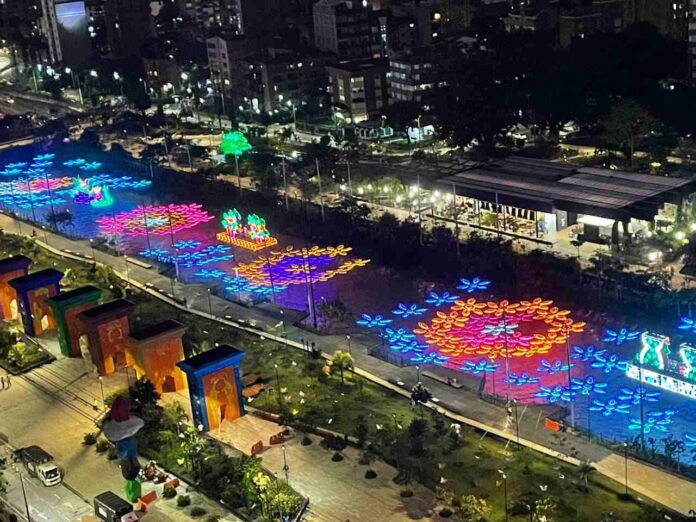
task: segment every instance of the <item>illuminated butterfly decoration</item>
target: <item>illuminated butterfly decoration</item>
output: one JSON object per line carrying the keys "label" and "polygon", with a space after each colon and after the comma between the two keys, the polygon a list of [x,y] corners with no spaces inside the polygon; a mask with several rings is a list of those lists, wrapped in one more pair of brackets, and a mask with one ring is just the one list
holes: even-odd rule
{"label": "illuminated butterfly decoration", "polygon": [[636,405],[640,404],[642,399],[643,402],[658,402],[661,394],[655,391],[650,391],[644,388],[638,387],[633,389],[623,388],[617,398],[620,400],[625,401],[631,404]]}
{"label": "illuminated butterfly decoration", "polygon": [[491,285],[491,281],[487,280],[483,280],[479,277],[475,277],[471,280],[464,278],[460,279],[461,283],[456,288],[460,290],[463,290],[470,294],[480,290],[486,290]]}
{"label": "illuminated butterfly decoration", "polygon": [[38,169],[44,169],[53,165],[53,161],[36,161],[29,166]]}
{"label": "illuminated butterfly decoration", "polygon": [[562,360],[557,360],[551,363],[543,358],[540,362],[541,366],[537,368],[537,371],[544,373],[548,373],[550,375],[554,375],[560,372],[567,371],[576,365],[571,363],[570,365],[564,364]]}
{"label": "illuminated butterfly decoration", "polygon": [[172,245],[175,249],[180,250],[191,249],[195,249],[201,245],[201,241],[191,240],[179,240]]}
{"label": "illuminated butterfly decoration", "polygon": [[584,362],[590,361],[594,359],[598,355],[602,355],[608,351],[605,349],[599,349],[591,344],[585,347],[575,345],[572,347],[574,352],[570,356],[570,358]]}
{"label": "illuminated butterfly decoration", "polygon": [[442,356],[437,354],[437,352],[432,352],[426,355],[424,354],[418,354],[409,360],[417,364],[427,364],[444,365],[449,358],[448,356]]}
{"label": "illuminated butterfly decoration", "polygon": [[692,333],[696,333],[696,321],[687,317],[681,317],[680,319],[681,323],[678,327],[679,330],[684,330]]}
{"label": "illuminated butterfly decoration", "polygon": [[409,331],[403,328],[394,329],[386,327],[382,335],[391,343],[397,343],[401,341],[409,341],[415,339],[415,335]]}
{"label": "illuminated butterfly decoration", "polygon": [[615,369],[625,372],[628,368],[629,361],[620,359],[617,354],[612,354],[607,357],[603,354],[595,356],[595,362],[591,363],[592,368],[601,369],[606,374],[610,374]]}
{"label": "illuminated butterfly decoration", "polygon": [[401,316],[404,319],[411,317],[419,316],[423,314],[427,311],[427,308],[422,308],[415,304],[408,305],[403,303],[399,303],[396,309],[392,311],[393,314]]}
{"label": "illuminated butterfly decoration", "polygon": [[55,154],[51,153],[45,153],[47,154],[38,155],[34,157],[34,161],[47,161],[51,160],[55,158]]}
{"label": "illuminated butterfly decoration", "polygon": [[361,326],[368,328],[376,328],[385,326],[391,323],[393,321],[390,319],[385,319],[382,315],[378,314],[373,317],[367,314],[362,314],[360,319],[355,323]]}
{"label": "illuminated butterfly decoration", "polygon": [[616,413],[629,414],[629,405],[620,403],[616,399],[612,398],[605,402],[598,400],[593,400],[589,410],[595,412],[600,412],[604,416],[608,417]]}
{"label": "illuminated butterfly decoration", "polygon": [[145,249],[139,252],[139,255],[148,258],[161,258],[169,255],[169,253],[166,249],[162,248],[152,248],[148,249]]}
{"label": "illuminated butterfly decoration", "polygon": [[593,376],[589,376],[584,379],[571,379],[571,389],[584,396],[588,396],[593,393],[602,394],[606,394],[607,383],[597,382]]}
{"label": "illuminated butterfly decoration", "polygon": [[486,359],[482,359],[477,362],[469,361],[465,362],[464,366],[460,367],[460,371],[469,372],[475,375],[486,373],[493,373],[501,366],[497,363],[491,363]]}
{"label": "illuminated butterfly decoration", "polygon": [[504,378],[504,382],[508,382],[516,386],[525,386],[523,385],[538,383],[541,378],[539,377],[533,377],[527,372],[523,372],[519,374],[513,372],[509,372],[509,377]]}
{"label": "illuminated butterfly decoration", "polygon": [[612,343],[618,346],[622,345],[625,342],[631,341],[637,339],[641,335],[641,331],[630,331],[627,327],[622,327],[617,331],[610,329],[606,329],[604,335],[603,342]]}
{"label": "illuminated butterfly decoration", "polygon": [[75,159],[72,159],[64,162],[63,165],[67,167],[74,167],[84,165],[86,162],[86,160],[79,158]]}
{"label": "illuminated butterfly decoration", "polygon": [[16,169],[23,168],[27,166],[27,162],[13,162],[15,163],[10,163],[5,166],[5,168],[10,169]]}
{"label": "illuminated butterfly decoration", "polygon": [[98,162],[87,162],[82,165],[82,166],[78,167],[83,170],[90,171],[97,170],[102,167],[102,163]]}
{"label": "illuminated butterfly decoration", "polygon": [[557,385],[552,387],[540,386],[538,391],[535,395],[535,397],[546,399],[548,403],[555,403],[561,401],[566,402],[570,402],[575,398],[576,393],[564,386]]}
{"label": "illuminated butterfly decoration", "polygon": [[18,175],[22,173],[22,170],[18,168],[10,168],[8,167],[6,168],[0,172],[1,175],[6,176],[14,176]]}
{"label": "illuminated butterfly decoration", "polygon": [[452,295],[446,291],[440,294],[432,291],[427,295],[429,296],[425,299],[425,303],[433,305],[439,307],[445,304],[450,304],[455,303],[459,296]]}

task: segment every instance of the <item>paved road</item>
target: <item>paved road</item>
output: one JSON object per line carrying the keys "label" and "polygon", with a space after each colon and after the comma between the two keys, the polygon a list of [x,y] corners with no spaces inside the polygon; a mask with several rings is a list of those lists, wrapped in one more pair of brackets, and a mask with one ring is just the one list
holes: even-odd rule
{"label": "paved road", "polygon": [[[15,465],[9,464],[4,473],[5,478],[8,482],[8,491],[3,500],[20,516],[26,517],[26,512],[20,479],[23,480],[30,511],[31,520],[35,521],[58,522],[73,522],[80,519],[83,515],[93,513],[93,508],[81,498],[62,484],[46,488],[39,480],[28,475],[24,466],[20,464]],[[0,444],[0,453],[8,457],[8,463],[11,462],[11,448],[4,444]]]}
{"label": "paved road", "polygon": [[[187,307],[207,314],[211,308],[213,316],[252,325],[259,329],[280,334],[280,314],[273,308],[247,308],[214,296],[208,299],[207,286],[174,284],[171,279],[148,269],[129,263],[127,271],[125,259],[95,250],[96,260],[126,274],[130,281],[137,281],[180,299],[186,297]],[[596,445],[581,437],[567,433],[560,436],[543,428],[543,410],[538,407],[527,407],[521,413],[519,430],[522,437],[541,448],[546,447],[566,455],[572,454],[582,461],[591,460],[601,472],[623,482],[623,460],[607,449]],[[631,462],[630,486],[643,496],[654,499],[684,514],[696,507],[696,484],[638,462]],[[430,379],[427,384],[432,392],[442,403],[469,419],[507,434],[511,438],[515,438],[515,427],[504,409],[480,400],[476,391],[458,389]],[[401,368],[369,355],[365,337],[357,336],[351,340],[351,350],[357,366],[386,381],[403,383],[402,389],[410,389],[417,380],[416,369],[412,367]],[[344,336],[320,336],[286,324],[288,339],[297,341],[301,338],[312,341],[326,353],[332,353],[337,349],[348,349]],[[73,241],[49,232],[46,237],[53,248],[81,253],[85,259],[92,259],[89,243],[85,241]],[[3,214],[0,218],[0,228],[10,232],[19,232],[17,221]],[[31,228],[23,225],[22,232],[29,235]],[[448,372],[442,367],[430,371]],[[462,374],[452,374],[461,380]]]}

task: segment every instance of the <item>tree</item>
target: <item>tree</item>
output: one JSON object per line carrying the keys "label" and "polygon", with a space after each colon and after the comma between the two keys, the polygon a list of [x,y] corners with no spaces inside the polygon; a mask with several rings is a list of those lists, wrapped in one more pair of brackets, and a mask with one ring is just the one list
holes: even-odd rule
{"label": "tree", "polygon": [[399,101],[390,105],[385,109],[384,114],[389,125],[394,128],[397,132],[405,131],[408,126],[422,113],[423,109],[419,104],[411,101]]}
{"label": "tree", "polygon": [[355,433],[358,440],[358,446],[363,447],[367,438],[369,430],[365,417],[359,414],[356,420],[357,422],[355,430]]}
{"label": "tree", "polygon": [[463,495],[460,500],[459,505],[455,510],[456,517],[462,522],[479,522],[486,519],[485,517],[489,510],[487,503],[485,500],[474,495]]}
{"label": "tree", "polygon": [[419,409],[422,409],[422,404],[426,403],[432,398],[432,394],[421,382],[417,382],[413,387],[411,393],[411,398],[413,402],[419,406]]}
{"label": "tree", "polygon": [[339,372],[341,379],[341,385],[344,385],[344,370],[352,370],[354,366],[352,356],[348,352],[337,350],[334,355],[331,365],[331,373]]}
{"label": "tree", "polygon": [[536,501],[533,518],[535,522],[553,522],[553,518],[557,507],[556,502],[552,499],[548,497],[544,497]]}
{"label": "tree", "polygon": [[584,483],[585,492],[589,492],[589,485],[588,483],[589,475],[596,471],[596,468],[588,462],[584,462],[577,470],[578,474],[581,479]]}
{"label": "tree", "polygon": [[653,135],[661,131],[661,125],[643,106],[632,100],[624,100],[614,107],[602,123],[604,130],[603,137],[608,144],[620,150],[624,155],[632,170],[634,164],[634,152]]}
{"label": "tree", "polygon": [[475,54],[460,68],[454,72],[447,82],[447,86],[435,94],[434,110],[439,122],[439,132],[455,146],[466,147],[476,143],[478,151],[484,158],[492,154],[501,135],[518,120],[519,103],[516,99],[520,89],[504,80],[507,76],[500,63],[493,58],[482,54]]}

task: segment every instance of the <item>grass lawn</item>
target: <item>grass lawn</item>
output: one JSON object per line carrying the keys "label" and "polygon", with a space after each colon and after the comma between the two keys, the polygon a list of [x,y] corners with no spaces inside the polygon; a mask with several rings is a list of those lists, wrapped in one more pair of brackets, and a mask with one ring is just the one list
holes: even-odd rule
{"label": "grass lawn", "polygon": [[[462,495],[475,495],[486,500],[491,509],[488,518],[491,522],[504,521],[504,490],[499,469],[507,474],[508,507],[514,513],[509,520],[530,520],[522,500],[549,497],[556,501],[554,516],[548,520],[594,522],[604,520],[603,515],[612,512],[618,517],[612,520],[635,521],[662,520],[647,506],[617,498],[623,487],[594,473],[589,476],[589,492],[583,491],[583,481],[576,469],[529,450],[518,450],[500,441],[464,426],[456,445],[448,421],[439,422],[429,413],[421,413],[402,397],[346,372],[343,386],[339,375],[326,376],[322,370],[325,363],[297,350],[176,310],[146,294],[136,293],[127,297],[137,303],[131,325],[136,328],[168,318],[175,318],[187,326],[186,342],[188,349],[204,350],[218,343],[229,343],[246,351],[242,373],[256,373],[265,378],[267,389],[250,404],[260,409],[277,412],[282,408],[303,422],[354,436],[361,420],[367,427],[367,439],[374,442],[375,451],[401,469],[410,469],[417,479],[434,490],[450,490],[456,499]],[[89,283],[112,288],[109,295],[121,295],[119,284],[103,269],[96,279],[92,270],[40,252],[35,267],[56,266],[60,269],[71,268],[72,287]],[[8,241],[15,243],[13,254],[21,253],[11,235],[1,235],[0,252],[8,252]],[[425,427],[415,435],[410,425],[417,417],[425,420]],[[280,400],[276,391],[276,370],[281,389]],[[31,249],[31,245],[20,245],[22,253]]]}

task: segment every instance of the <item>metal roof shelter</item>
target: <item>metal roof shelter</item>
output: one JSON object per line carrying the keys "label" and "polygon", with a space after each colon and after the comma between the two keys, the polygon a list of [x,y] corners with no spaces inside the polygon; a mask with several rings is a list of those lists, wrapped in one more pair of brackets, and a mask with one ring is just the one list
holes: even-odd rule
{"label": "metal roof shelter", "polygon": [[660,208],[666,203],[679,203],[684,196],[696,191],[696,180],[666,177],[603,169],[584,167],[542,160],[514,157],[510,157],[485,164],[466,164],[456,173],[434,180],[428,176],[426,183],[429,188],[439,188],[445,191],[454,191],[457,195],[527,209],[548,212],[559,210],[623,221],[633,218],[652,221]]}

